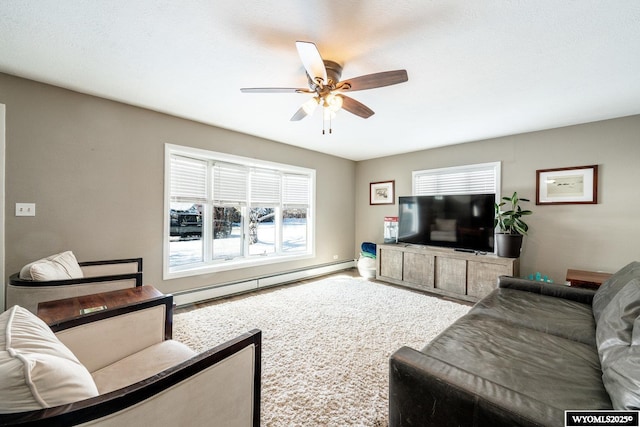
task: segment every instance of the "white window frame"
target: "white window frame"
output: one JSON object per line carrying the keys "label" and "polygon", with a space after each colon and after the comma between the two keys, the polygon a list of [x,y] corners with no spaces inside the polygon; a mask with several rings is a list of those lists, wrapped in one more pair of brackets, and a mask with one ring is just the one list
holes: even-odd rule
{"label": "white window frame", "polygon": [[[165,144],[164,201],[163,242],[163,279],[165,280],[236,269],[311,258],[315,257],[315,203],[316,171],[313,169],[245,157],[195,148],[171,144]],[[283,173],[307,175],[310,180],[310,190],[307,217],[307,248],[306,252],[273,254],[266,256],[250,256],[246,251],[244,257],[230,260],[211,260],[209,251],[204,249],[204,262],[174,267],[170,267],[170,234],[171,184],[171,158],[175,155],[195,158],[212,162],[213,161],[240,165],[247,168],[255,168],[276,170]],[[208,200],[204,207],[206,212],[212,211],[211,180],[208,178]],[[209,244],[207,241],[209,232],[203,229],[202,238],[205,246]],[[203,218],[203,227],[209,228],[207,219]],[[276,239],[281,239],[278,233]],[[207,175],[211,174],[210,167]],[[277,211],[282,212],[278,207]]]}
{"label": "white window frame", "polygon": [[[497,201],[499,200],[501,192],[501,162],[493,162],[432,169],[412,171],[412,192],[413,196],[428,195],[469,194],[494,193]],[[462,181],[472,179],[474,173],[478,173],[486,174],[493,174],[494,179],[492,183],[481,188],[474,188],[471,186],[460,185],[459,182],[454,185],[448,185],[454,176],[457,182],[462,176]],[[424,177],[431,177],[443,181],[443,185],[438,187],[442,187],[449,188],[449,190],[444,190],[437,188],[433,191],[420,191],[419,180]]]}

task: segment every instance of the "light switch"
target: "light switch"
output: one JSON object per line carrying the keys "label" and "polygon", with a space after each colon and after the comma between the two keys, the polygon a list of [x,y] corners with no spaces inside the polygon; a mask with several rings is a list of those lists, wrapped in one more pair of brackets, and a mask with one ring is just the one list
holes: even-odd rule
{"label": "light switch", "polygon": [[35,203],[16,203],[16,211],[15,215],[18,216],[35,216],[35,211],[36,207]]}

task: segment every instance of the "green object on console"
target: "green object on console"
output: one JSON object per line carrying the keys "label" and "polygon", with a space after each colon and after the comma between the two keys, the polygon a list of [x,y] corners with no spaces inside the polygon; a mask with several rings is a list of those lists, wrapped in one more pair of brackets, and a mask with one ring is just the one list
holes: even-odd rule
{"label": "green object on console", "polygon": [[530,280],[541,281],[539,282],[553,283],[553,280],[551,279],[546,275],[543,276],[540,272],[536,272],[535,274],[528,274],[530,275],[523,277]]}

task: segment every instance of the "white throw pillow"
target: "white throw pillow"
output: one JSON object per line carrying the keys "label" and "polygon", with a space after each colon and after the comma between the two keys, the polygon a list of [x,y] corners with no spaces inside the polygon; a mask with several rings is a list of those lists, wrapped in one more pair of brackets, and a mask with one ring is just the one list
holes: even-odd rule
{"label": "white throw pillow", "polygon": [[50,256],[33,262],[23,267],[20,273],[20,278],[24,280],[46,281],[55,280],[63,280],[83,277],[83,273],[72,251],[68,251]]}
{"label": "white throw pillow", "polygon": [[43,321],[27,310],[18,306],[14,306],[0,315],[0,413],[9,413],[36,410],[74,402],[97,396],[98,390],[89,372],[65,345],[61,343],[52,331]]}

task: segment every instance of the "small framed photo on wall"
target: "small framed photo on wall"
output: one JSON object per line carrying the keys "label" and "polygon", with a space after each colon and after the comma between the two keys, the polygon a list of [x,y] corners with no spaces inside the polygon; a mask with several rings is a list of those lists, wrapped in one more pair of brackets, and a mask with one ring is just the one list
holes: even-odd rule
{"label": "small framed photo on wall", "polygon": [[395,204],[395,180],[389,181],[376,182],[370,183],[370,205],[382,205]]}
{"label": "small framed photo on wall", "polygon": [[567,204],[597,204],[597,195],[598,165],[536,170],[536,205],[542,205]]}

